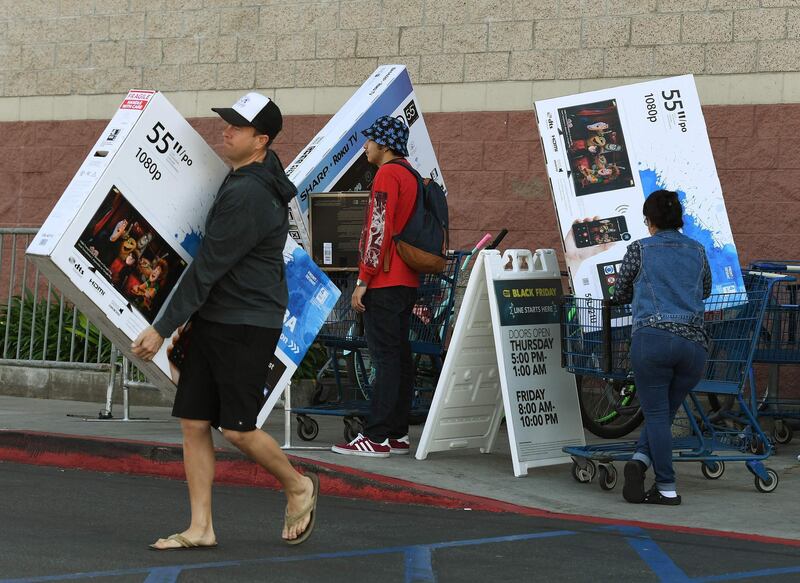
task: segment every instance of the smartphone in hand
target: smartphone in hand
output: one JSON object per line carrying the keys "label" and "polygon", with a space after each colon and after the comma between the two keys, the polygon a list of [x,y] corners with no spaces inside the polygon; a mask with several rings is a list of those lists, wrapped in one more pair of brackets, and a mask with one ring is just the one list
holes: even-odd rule
{"label": "smartphone in hand", "polygon": [[180,369],[186,357],[191,341],[192,333],[192,323],[190,320],[183,328],[177,339],[168,350],[168,359],[176,368]]}

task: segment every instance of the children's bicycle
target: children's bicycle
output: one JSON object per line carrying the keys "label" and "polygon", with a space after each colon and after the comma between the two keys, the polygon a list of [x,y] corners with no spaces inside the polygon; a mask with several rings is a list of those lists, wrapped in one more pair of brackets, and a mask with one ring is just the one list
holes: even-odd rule
{"label": "children's bicycle", "polygon": [[636,393],[636,388],[632,378],[623,380],[613,379],[606,379],[594,376],[576,375],[576,381],[583,426],[592,433],[601,438],[612,439],[619,438],[629,434],[643,422],[643,414]]}
{"label": "children's bicycle", "polygon": [[[585,305],[578,300],[578,305],[571,305],[562,309],[562,348],[580,346],[583,353],[567,350],[563,351],[563,366],[577,367],[576,381],[583,426],[598,437],[612,439],[623,437],[637,428],[643,422],[643,415],[636,393],[636,389],[629,365],[629,335],[625,335],[628,327],[612,330],[609,322],[610,337],[606,338],[599,332],[589,332],[577,315],[586,316]],[[597,375],[597,369],[605,370],[607,374]],[[577,372],[582,368],[589,374]],[[600,330],[595,326],[591,330]]]}

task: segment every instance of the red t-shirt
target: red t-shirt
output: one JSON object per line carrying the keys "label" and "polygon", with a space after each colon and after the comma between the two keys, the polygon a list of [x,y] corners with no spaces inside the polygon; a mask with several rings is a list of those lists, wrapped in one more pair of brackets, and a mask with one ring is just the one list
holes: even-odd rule
{"label": "red t-shirt", "polygon": [[[414,174],[396,164],[382,164],[375,177],[361,235],[360,250],[359,279],[367,283],[368,288],[375,288],[396,286],[419,287],[419,274],[410,268],[397,253],[393,237],[401,232],[413,211],[416,200],[418,184]],[[384,259],[387,253],[391,253],[388,272],[384,270]],[[402,159],[403,164],[410,165],[406,160]]]}

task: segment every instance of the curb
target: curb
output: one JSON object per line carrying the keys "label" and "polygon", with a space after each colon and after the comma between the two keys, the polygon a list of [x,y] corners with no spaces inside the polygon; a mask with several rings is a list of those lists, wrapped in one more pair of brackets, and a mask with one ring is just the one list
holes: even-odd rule
{"label": "curb", "polygon": [[[0,430],[0,461],[106,472],[158,477],[185,480],[181,446],[154,442],[88,437],[63,434],[25,431]],[[424,505],[455,509],[468,508],[493,512],[509,512],[500,502],[360,471],[337,465],[289,455],[291,462],[302,471],[312,471],[319,474],[322,489],[329,495],[352,498],[361,498],[384,502]],[[280,485],[273,476],[238,452],[217,448],[215,482],[220,484],[279,489]]]}
{"label": "curb", "polygon": [[[435,487],[353,469],[348,467],[289,455],[289,459],[304,472],[313,471],[319,475],[321,488],[327,495],[392,503],[421,505],[441,508],[506,513],[599,525],[629,526],[694,535],[705,535],[770,544],[800,547],[800,540],[710,529],[553,512]],[[0,461],[75,469],[185,480],[182,458],[182,446],[153,442],[89,437],[40,432],[0,430]],[[216,466],[215,483],[273,489],[279,489],[280,485],[274,477],[240,453],[216,448]]]}

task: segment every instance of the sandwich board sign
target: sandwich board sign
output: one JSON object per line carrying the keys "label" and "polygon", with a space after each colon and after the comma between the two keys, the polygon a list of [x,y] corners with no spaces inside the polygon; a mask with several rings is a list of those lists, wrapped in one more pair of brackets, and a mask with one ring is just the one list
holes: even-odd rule
{"label": "sandwich board sign", "polygon": [[431,452],[477,447],[484,454],[492,451],[502,419],[506,418],[515,477],[525,476],[529,468],[570,462],[562,447],[585,445],[574,376],[561,368],[559,306],[562,295],[560,271],[555,253],[552,249],[532,251],[513,249],[501,255],[497,250],[481,251],[473,267],[448,351],[416,455],[421,461]]}

